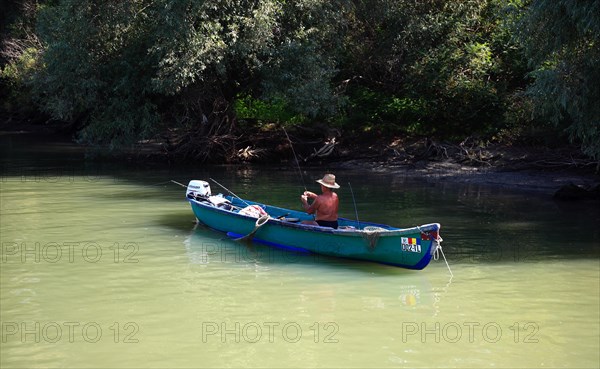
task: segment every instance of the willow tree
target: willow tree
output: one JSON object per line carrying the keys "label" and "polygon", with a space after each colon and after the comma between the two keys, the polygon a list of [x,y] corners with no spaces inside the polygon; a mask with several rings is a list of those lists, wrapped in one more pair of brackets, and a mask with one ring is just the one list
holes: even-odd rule
{"label": "willow tree", "polygon": [[63,1],[53,6],[47,6],[40,10],[38,17],[38,34],[43,46],[41,57],[38,62],[38,70],[32,80],[34,95],[40,107],[55,119],[71,123],[78,129],[83,129],[81,138],[87,142],[121,144],[128,143],[137,135],[148,134],[157,121],[156,102],[149,98],[152,92],[148,77],[153,73],[153,61],[147,57],[148,44],[143,35],[153,24],[147,15],[139,13],[144,6],[143,2],[99,2],[84,0],[80,1]]}
{"label": "willow tree", "polygon": [[[36,98],[41,108],[57,119],[71,122],[81,129],[81,139],[88,142],[122,145],[170,128],[182,127],[189,133],[179,145],[191,149],[201,147],[201,153],[208,154],[215,140],[209,138],[217,135],[233,137],[236,122],[233,102],[239,96],[250,95],[283,102],[289,109],[306,116],[332,115],[335,111],[337,102],[329,83],[335,72],[335,52],[341,43],[334,25],[338,23],[338,4],[328,1],[298,0],[188,0],[76,1],[64,0],[43,9],[39,15],[38,34],[43,45],[42,52],[32,83]],[[330,46],[335,42],[339,45],[335,49]]]}
{"label": "willow tree", "polygon": [[37,9],[49,1],[23,0],[13,0],[0,3],[0,99],[2,103],[0,107],[0,115],[13,115],[13,121],[20,122],[24,120],[35,121],[39,118],[45,119],[39,116],[39,112],[33,103],[31,97],[31,91],[26,84],[34,70],[41,47],[35,31],[37,16]]}
{"label": "willow tree", "polygon": [[351,99],[348,116],[359,123],[367,121],[374,127],[396,127],[407,132],[445,135],[461,135],[484,131],[501,123],[515,66],[506,59],[516,56],[506,51],[514,48],[511,38],[506,36],[509,27],[503,22],[505,0],[434,1],[383,0],[353,1],[353,14],[350,18],[342,80],[349,81]]}
{"label": "willow tree", "polygon": [[39,71],[33,80],[34,91],[42,108],[58,119],[74,122],[82,127],[82,139],[94,143],[122,144],[149,136],[160,128],[180,123],[202,127],[207,124],[219,126],[231,116],[229,105],[240,85],[248,84],[253,73],[260,64],[260,58],[270,47],[274,22],[280,7],[275,0],[254,1],[220,0],[173,0],[97,1],[83,0],[79,1],[65,1],[41,11],[38,32],[45,49],[39,64]]}
{"label": "willow tree", "polygon": [[600,18],[600,0],[575,1],[565,0],[533,0],[520,24],[520,36],[524,43],[531,63],[535,70],[532,75],[535,80],[528,90],[536,104],[538,114],[558,125],[564,125],[572,140],[580,142],[583,151],[596,159],[600,159],[600,82]]}
{"label": "willow tree", "polygon": [[343,95],[336,89],[339,70],[342,62],[340,56],[344,51],[345,33],[347,25],[347,18],[351,8],[350,2],[341,0],[293,0],[289,1],[281,1],[282,11],[275,34],[275,43],[269,58],[265,59],[265,63],[261,76],[260,97],[268,101],[283,103],[288,110],[310,119],[327,119],[339,114],[339,110],[344,101]]}

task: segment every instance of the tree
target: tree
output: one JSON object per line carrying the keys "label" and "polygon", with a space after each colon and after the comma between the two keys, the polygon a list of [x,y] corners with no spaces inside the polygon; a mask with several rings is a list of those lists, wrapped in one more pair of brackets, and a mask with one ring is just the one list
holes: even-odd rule
{"label": "tree", "polygon": [[0,107],[0,111],[20,121],[25,119],[38,118],[39,114],[32,102],[30,90],[27,83],[36,66],[39,55],[42,47],[36,34],[35,29],[37,18],[37,9],[50,1],[24,0],[6,0],[0,6],[0,99],[3,103]]}
{"label": "tree", "polygon": [[[244,111],[245,118],[260,111],[267,119],[297,123],[328,122],[359,131],[391,132],[452,137],[494,132],[506,124],[507,116],[516,121],[526,114],[510,114],[511,103],[519,113],[518,92],[530,81],[523,53],[524,46],[535,70],[529,91],[539,111],[558,123],[568,125],[572,137],[581,141],[585,151],[598,157],[600,150],[598,126],[598,101],[599,22],[599,0],[587,1],[500,0],[443,1],[383,0],[133,0],[129,1],[57,0],[12,0],[9,9],[14,22],[16,4],[30,4],[25,27],[6,28],[18,47],[2,69],[2,83],[22,87],[20,96],[32,96],[40,109],[55,119],[71,123],[83,142],[121,146],[146,138],[156,138],[159,133],[188,157],[221,159],[234,150],[241,135],[235,110]],[[521,45],[510,36],[519,28]],[[520,28],[511,26],[521,15]],[[249,119],[244,127],[251,127],[256,120]],[[276,114],[263,114],[269,108]]]}
{"label": "tree", "polygon": [[38,32],[44,46],[39,72],[33,78],[34,93],[41,107],[55,118],[76,123],[83,128],[81,138],[85,141],[95,143],[125,144],[150,135],[161,127],[160,123],[176,127],[175,121],[198,125],[205,134],[203,122],[220,125],[223,119],[231,119],[231,103],[239,85],[247,84],[249,76],[260,63],[260,56],[269,46],[274,20],[279,8],[277,1],[206,0],[170,0],[102,1],[83,0],[79,1],[65,1],[41,11]]}
{"label": "tree", "polygon": [[344,97],[336,89],[335,83],[340,61],[339,56],[343,49],[345,23],[349,8],[348,1],[333,0],[331,1],[294,0],[282,2],[281,14],[277,20],[277,26],[274,30],[274,41],[273,46],[261,69],[260,84],[256,96],[277,105],[283,104],[292,115],[313,119],[327,119],[337,115],[344,101]]}
{"label": "tree", "polygon": [[406,131],[416,133],[460,136],[474,132],[483,132],[502,125],[503,114],[510,91],[516,64],[510,63],[507,59],[516,56],[505,51],[514,49],[514,42],[508,37],[503,10],[506,0],[476,0],[456,2],[440,1],[415,2],[411,1],[369,0],[354,3],[354,12],[350,20],[344,64],[341,75],[344,80],[352,81],[349,116],[360,116],[374,126],[386,127],[397,126]]}
{"label": "tree", "polygon": [[565,0],[534,0],[526,10],[520,26],[519,36],[523,42],[531,64],[535,69],[532,75],[535,81],[527,90],[535,101],[537,114],[559,125],[566,125],[571,138],[581,143],[582,151],[600,161],[600,83],[600,10],[600,0],[575,1]]}
{"label": "tree", "polygon": [[101,2],[83,0],[79,1],[63,1],[56,5],[40,9],[37,31],[43,47],[37,70],[31,81],[34,97],[43,111],[51,115],[54,119],[69,122],[81,130],[80,139],[85,142],[101,144],[124,145],[132,142],[135,138],[148,134],[158,120],[156,101],[152,93],[149,77],[153,72],[153,63],[157,62],[147,56],[149,44],[145,36],[154,23],[143,11],[150,1],[133,1],[129,2],[111,1]]}

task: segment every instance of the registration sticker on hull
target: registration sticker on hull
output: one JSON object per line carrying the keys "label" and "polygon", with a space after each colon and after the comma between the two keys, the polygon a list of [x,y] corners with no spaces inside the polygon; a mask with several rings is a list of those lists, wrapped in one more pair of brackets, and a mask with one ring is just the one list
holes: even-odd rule
{"label": "registration sticker on hull", "polygon": [[418,238],[414,238],[402,237],[401,239],[402,251],[420,253],[421,251],[421,240]]}

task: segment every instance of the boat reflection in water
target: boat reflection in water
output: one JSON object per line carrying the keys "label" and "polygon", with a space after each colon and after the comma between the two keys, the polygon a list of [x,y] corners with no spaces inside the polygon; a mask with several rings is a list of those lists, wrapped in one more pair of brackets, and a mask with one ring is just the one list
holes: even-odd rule
{"label": "boat reflection in water", "polygon": [[202,273],[207,272],[213,277],[227,278],[232,272],[240,273],[240,268],[252,278],[260,280],[260,288],[266,288],[262,280],[280,281],[289,287],[290,277],[296,285],[300,300],[330,300],[327,304],[334,310],[340,295],[348,294],[361,301],[361,310],[377,310],[395,307],[409,308],[425,307],[431,309],[434,316],[439,297],[425,273],[377,264],[333,257],[295,250],[286,250],[255,243],[239,243],[200,224],[196,224],[183,243],[191,266]]}

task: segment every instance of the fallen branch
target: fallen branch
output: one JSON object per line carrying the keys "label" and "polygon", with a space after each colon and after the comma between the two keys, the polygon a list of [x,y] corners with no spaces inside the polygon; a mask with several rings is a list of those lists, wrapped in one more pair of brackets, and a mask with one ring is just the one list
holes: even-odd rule
{"label": "fallen branch", "polygon": [[305,162],[312,159],[316,157],[326,157],[331,155],[332,154],[337,143],[335,137],[334,137],[327,141],[325,142],[324,146],[321,147],[318,151],[316,150],[310,155],[302,160]]}

